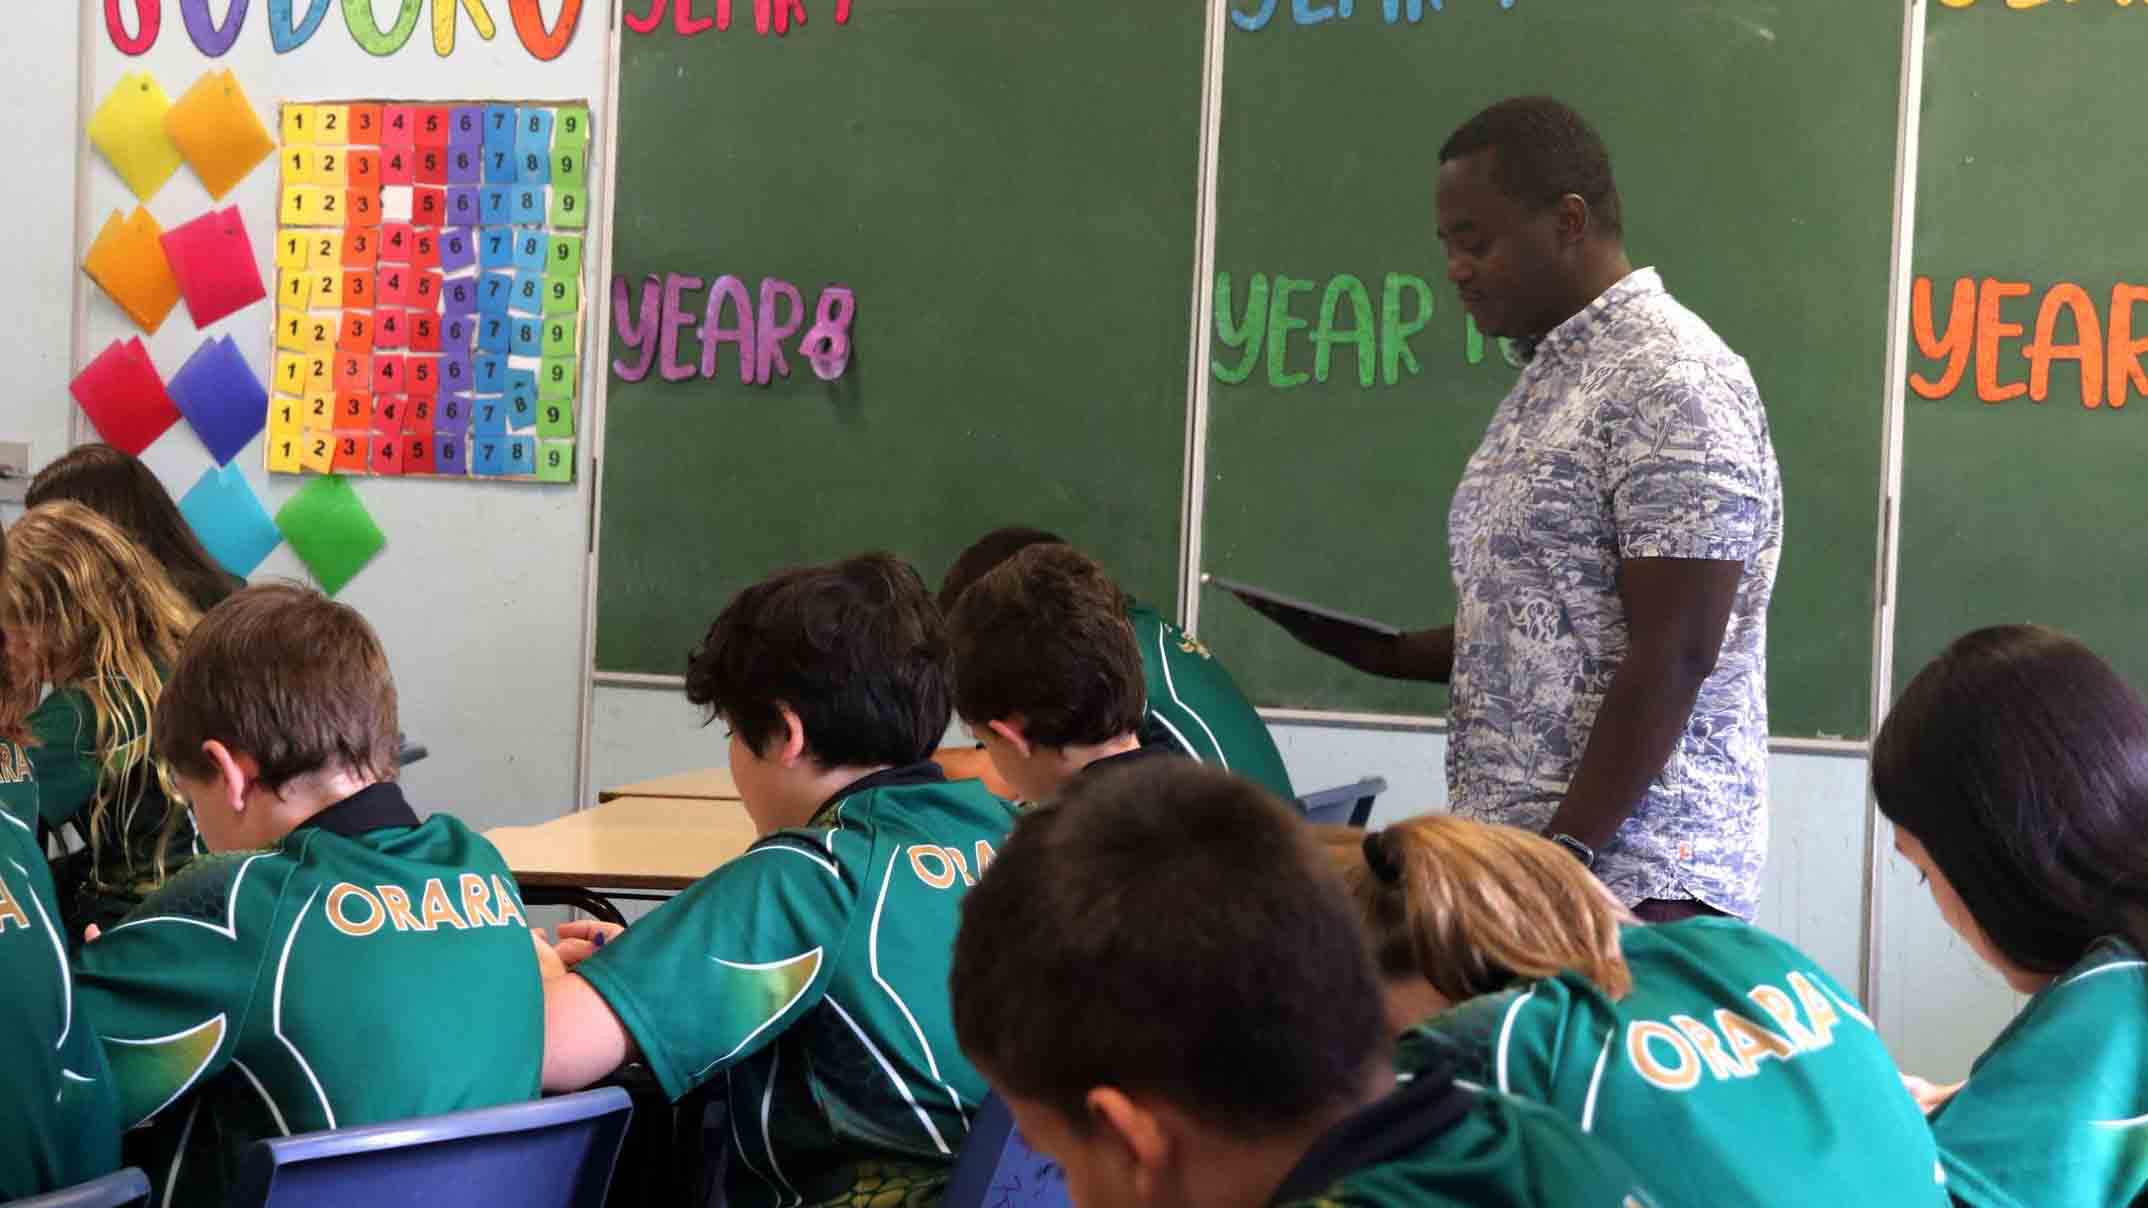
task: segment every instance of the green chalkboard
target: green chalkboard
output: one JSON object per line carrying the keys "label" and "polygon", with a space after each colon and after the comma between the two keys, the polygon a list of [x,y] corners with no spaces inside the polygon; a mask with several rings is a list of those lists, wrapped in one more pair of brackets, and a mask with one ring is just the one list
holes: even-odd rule
{"label": "green chalkboard", "polygon": [[[2132,342],[2135,351],[2117,357],[2122,378],[2139,359],[2148,303],[2113,304],[2114,287],[2148,285],[2148,229],[2141,224],[2141,140],[2128,123],[2148,31],[2140,12],[2106,3],[2014,10],[1992,1],[1966,9],[1935,7],[1928,13],[1913,271],[1929,281],[1930,314],[1923,333],[1946,348],[1955,282],[1972,278],[1993,322],[1977,333],[1960,380],[1947,382],[1949,358],[1912,345],[1904,430],[1895,677],[1897,690],[1957,634],[1989,624],[2034,621],[2074,632],[2140,684],[2148,685],[2148,646],[2141,639],[2148,571],[2142,485],[2148,482],[2148,401],[2131,381],[2123,408],[2110,392],[2111,345]],[[2050,344],[2089,346],[2096,407],[2084,406],[2080,361],[2061,354],[2051,362],[2043,402],[2015,392],[2033,385],[2029,354],[2046,303],[2056,306]],[[1994,355],[1978,365],[1987,336]]]}
{"label": "green chalkboard", "polygon": [[[733,591],[776,568],[882,547],[912,558],[934,581],[961,547],[987,528],[1018,521],[1057,528],[1095,554],[1136,594],[1173,602],[1180,540],[1205,20],[1199,0],[1089,0],[1085,3],[987,4],[969,0],[861,1],[843,26],[816,0],[808,24],[779,37],[756,34],[749,4],[728,31],[622,33],[613,268],[635,287],[650,273],[785,279],[798,285],[809,308],[825,283],[846,283],[857,295],[853,361],[841,380],[823,384],[790,348],[792,374],[767,386],[741,385],[727,344],[715,379],[611,381],[602,461],[596,665],[601,670],[675,675],[708,621]],[[700,341],[688,328],[680,360],[698,360]]]}
{"label": "green chalkboard", "polygon": [[[1777,736],[1862,735],[1867,731],[1902,9],[1872,0],[1635,0],[1561,3],[1449,0],[1443,5],[1358,0],[1351,16],[1303,26],[1286,0],[1263,28],[1227,37],[1215,262],[1243,315],[1251,274],[1312,283],[1290,299],[1290,315],[1316,327],[1328,287],[1342,273],[1362,280],[1378,323],[1390,273],[1427,281],[1434,308],[1388,385],[1385,347],[1371,387],[1362,386],[1352,345],[1335,349],[1326,380],[1278,387],[1263,354],[1248,380],[1211,386],[1202,568],[1408,627],[1447,624],[1455,604],[1445,547],[1447,501],[1497,402],[1516,377],[1494,346],[1475,356],[1434,235],[1435,152],[1448,133],[1482,106],[1512,94],[1553,93],[1586,113],[1608,140],[1625,205],[1629,250],[1748,359],[1767,404],[1785,483],[1787,534],[1770,627],[1771,726]],[[1212,589],[1201,602],[1200,631],[1263,705],[1426,714],[1444,710],[1443,691],[1374,680],[1304,651],[1269,623]],[[1284,375],[1316,370],[1308,330],[1285,341]],[[1415,288],[1405,279],[1398,292],[1404,326],[1418,314]],[[1212,354],[1228,374],[1244,357],[1217,337]]]}

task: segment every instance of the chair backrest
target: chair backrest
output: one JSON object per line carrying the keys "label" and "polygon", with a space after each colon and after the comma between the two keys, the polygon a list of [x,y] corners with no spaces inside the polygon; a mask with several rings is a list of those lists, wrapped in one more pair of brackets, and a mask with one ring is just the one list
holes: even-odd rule
{"label": "chair backrest", "polygon": [[98,1178],[40,1195],[8,1201],[3,1208],[125,1208],[145,1200],[150,1192],[150,1185],[142,1170],[129,1167]]}
{"label": "chair backrest", "polygon": [[615,1086],[567,1096],[262,1141],[245,1150],[230,1203],[235,1208],[345,1208],[453,1204],[460,1208],[602,1208],[631,1114],[628,1092]]}
{"label": "chair backrest", "polygon": [[988,1096],[976,1114],[940,1205],[946,1208],[1071,1208],[1072,1202],[1061,1169],[1052,1160],[1031,1149],[1023,1139],[1003,1101],[996,1094]]}
{"label": "chair backrest", "polygon": [[1369,819],[1375,800],[1388,786],[1383,777],[1368,777],[1355,783],[1300,796],[1295,803],[1309,822],[1328,824],[1344,824],[1363,827]]}

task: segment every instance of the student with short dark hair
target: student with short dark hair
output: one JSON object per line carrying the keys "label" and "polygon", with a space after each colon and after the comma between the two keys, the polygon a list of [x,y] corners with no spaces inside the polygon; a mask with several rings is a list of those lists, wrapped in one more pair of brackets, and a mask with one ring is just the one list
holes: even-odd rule
{"label": "student with short dark hair", "polygon": [[2120,1205],[2138,1203],[2148,1188],[2148,929],[2148,702],[2078,640],[2041,626],[2013,625],[1978,630],[1956,640],[1905,688],[1875,739],[1871,772],[1878,809],[1894,824],[1896,850],[1925,876],[1942,917],[2029,1002],[1974,1064],[1966,1083],[1927,1091],[1931,1124],[1955,1200],[1979,1207],[2023,1204]]}
{"label": "student with short dark hair", "polygon": [[1617,1156],[1543,1109],[1456,1082],[1445,1069],[1428,1069],[1398,1090],[1374,971],[1351,908],[1308,831],[1283,803],[1243,779],[1187,761],[1163,760],[1083,776],[1056,802],[1029,812],[964,908],[951,981],[956,1027],[964,1048],[1009,1106],[1028,1143],[1059,1161],[1078,1205],[1229,1207],[1261,1205],[1550,1205],[1611,1208],[1649,1203]]}
{"label": "student with short dark hair", "polygon": [[161,1203],[222,1204],[242,1149],[257,1139],[524,1100],[537,1094],[544,1025],[537,963],[515,881],[493,845],[446,813],[420,821],[395,782],[396,690],[379,640],[358,613],[309,589],[278,585],[246,588],[209,613],[188,640],[158,706],[157,741],[214,854],[198,858],[125,920],[82,946],[78,1007],[102,1037],[118,1089],[122,1124],[152,1126],[129,1138],[129,1159],[153,1177]]}
{"label": "student with short dark hair", "polygon": [[[1208,647],[1166,619],[1158,610],[1126,595],[1123,605],[1142,667],[1145,710],[1138,732],[1143,746],[1170,746],[1195,759],[1245,775],[1287,799],[1295,794],[1290,778],[1267,726]],[[1039,544],[1066,545],[1065,539],[1042,529],[1011,525],[986,534],[962,552],[943,578],[938,600],[943,614],[952,615],[960,598],[969,587],[1016,554]],[[962,751],[942,751],[942,763],[972,775],[990,771]]]}
{"label": "student with short dark hair", "polygon": [[1406,1028],[1397,1061],[1404,1072],[1457,1061],[1464,1076],[1553,1109],[1626,1157],[1667,1208],[1820,1203],[1908,1205],[1944,1203],[1931,1135],[1870,1020],[1849,992],[1795,946],[1739,920],[1714,918],[1641,926],[1581,864],[1552,842],[1524,831],[1447,815],[1426,815],[1371,833],[1336,826],[1319,832],[1366,924],[1385,980],[1390,1024]]}
{"label": "student with short dark hair", "polygon": [[997,774],[1018,795],[1030,801],[1049,800],[1083,769],[1167,754],[1173,748],[1144,744],[1138,734],[1144,713],[1142,666],[1126,611],[1127,598],[1097,564],[1064,543],[1035,544],[1010,557],[962,592],[948,621],[956,711],[981,742]]}
{"label": "student with short dark hair", "polygon": [[928,757],[949,723],[941,618],[914,569],[879,553],[827,566],[785,571],[744,590],[717,617],[687,668],[687,696],[730,727],[730,769],[762,840],[629,928],[587,923],[561,926],[560,967],[548,968],[544,1085],[557,1091],[583,1087],[638,1054],[674,1101],[714,1078],[724,1078],[735,1138],[726,1196],[733,1208],[806,1204],[933,1203],[986,1087],[955,1044],[945,983],[960,900],[989,863],[1016,815],[976,781],[947,782]]}
{"label": "student with short dark hair", "polygon": [[[119,1155],[117,1109],[110,1075],[93,1030],[75,1019],[70,970],[53,881],[36,835],[39,790],[21,740],[27,738],[5,624],[0,624],[0,966],[8,970],[8,985],[0,994],[0,1202],[31,1196],[101,1176],[117,1167]],[[6,536],[0,533],[0,569],[6,564]]]}
{"label": "student with short dark hair", "polygon": [[197,611],[206,611],[246,584],[243,579],[220,566],[209,554],[155,474],[137,458],[108,444],[92,443],[76,447],[40,470],[31,480],[24,500],[29,508],[59,499],[82,503],[114,523],[145,549]]}

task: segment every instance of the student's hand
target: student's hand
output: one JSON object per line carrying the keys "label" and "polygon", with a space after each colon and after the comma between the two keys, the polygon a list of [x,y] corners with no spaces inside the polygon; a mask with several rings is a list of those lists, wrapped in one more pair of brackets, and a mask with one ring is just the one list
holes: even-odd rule
{"label": "student's hand", "polygon": [[1944,1104],[1961,1089],[1964,1083],[1936,1084],[1915,1075],[1903,1074],[1902,1079],[1904,1085],[1923,1112],[1928,1115]]}
{"label": "student's hand", "polygon": [[542,982],[566,975],[567,969],[561,958],[547,938],[542,928],[530,928]]}
{"label": "student's hand", "polygon": [[101,930],[95,923],[86,925],[84,932],[84,943],[92,942],[98,939],[101,934]]}
{"label": "student's hand", "polygon": [[561,924],[558,928],[559,940],[554,950],[566,969],[571,969],[624,931],[623,925],[595,920],[579,920]]}

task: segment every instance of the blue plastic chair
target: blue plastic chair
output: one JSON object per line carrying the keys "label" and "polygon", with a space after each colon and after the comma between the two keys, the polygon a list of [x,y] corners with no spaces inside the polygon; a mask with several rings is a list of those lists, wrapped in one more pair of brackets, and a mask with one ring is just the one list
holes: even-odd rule
{"label": "blue plastic chair", "polygon": [[608,1087],[561,1097],[256,1142],[245,1150],[229,1204],[234,1208],[409,1208],[420,1205],[454,1205],[458,1208],[602,1208],[632,1112],[626,1091]]}
{"label": "blue plastic chair", "polygon": [[988,1096],[978,1110],[941,1201],[942,1208],[1069,1208],[1073,1205],[1062,1170],[1054,1161],[1030,1148],[1021,1135],[1003,1101],[996,1094]]}
{"label": "blue plastic chair", "polygon": [[1383,777],[1370,777],[1352,784],[1329,789],[1299,797],[1295,803],[1309,822],[1324,824],[1341,824],[1363,827],[1369,819],[1375,800],[1388,786]]}
{"label": "blue plastic chair", "polygon": [[150,1193],[150,1185],[142,1170],[130,1167],[98,1178],[40,1195],[8,1201],[3,1208],[122,1208],[144,1201]]}

